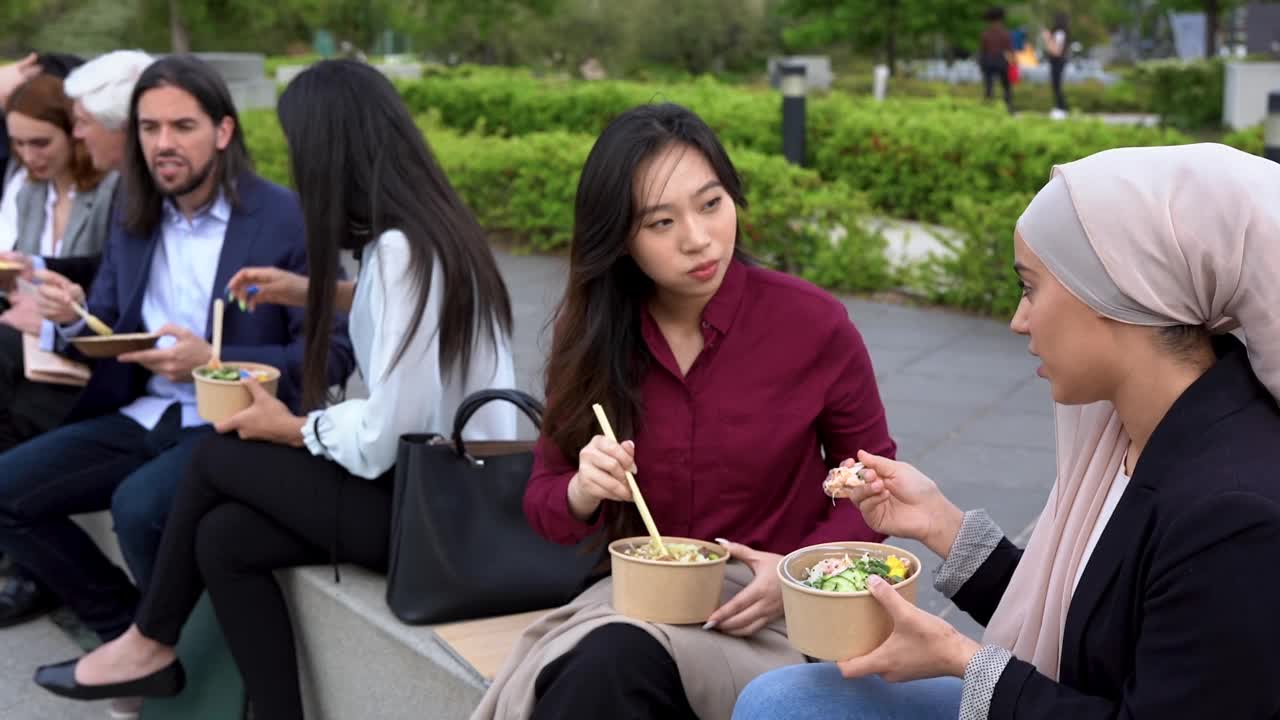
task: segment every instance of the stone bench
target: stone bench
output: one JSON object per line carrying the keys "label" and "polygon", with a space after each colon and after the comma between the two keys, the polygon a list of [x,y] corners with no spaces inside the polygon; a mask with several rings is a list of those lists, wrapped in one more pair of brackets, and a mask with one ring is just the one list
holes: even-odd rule
{"label": "stone bench", "polygon": [[[335,583],[330,565],[297,568],[277,573],[292,611],[307,717],[322,720],[347,720],[366,717],[381,720],[464,719],[469,716],[522,631],[543,613],[535,612],[432,626],[407,626],[396,619],[384,603],[385,577],[357,567],[341,565],[341,582]],[[75,517],[113,560],[124,567],[107,512]]]}
{"label": "stone bench", "polygon": [[369,717],[381,720],[464,719],[470,715],[521,632],[543,613],[536,612],[433,626],[407,626],[397,620],[384,603],[385,578],[354,566],[341,566],[341,583],[334,583],[331,567],[306,567],[280,573],[293,612],[308,717],[329,720]]}

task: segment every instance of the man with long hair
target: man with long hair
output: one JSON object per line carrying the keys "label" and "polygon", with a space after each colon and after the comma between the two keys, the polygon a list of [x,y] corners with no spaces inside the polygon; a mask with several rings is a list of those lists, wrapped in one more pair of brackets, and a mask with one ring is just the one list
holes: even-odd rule
{"label": "man with long hair", "polygon": [[[244,266],[268,266],[306,274],[303,222],[295,195],[254,175],[227,85],[210,66],[190,56],[171,56],[149,65],[133,89],[126,129],[121,205],[88,299],[81,286],[53,273],[39,273],[42,316],[58,324],[60,342],[86,332],[73,304],[84,305],[117,333],[151,332],[161,337],[155,348],[94,362],[92,378],[71,414],[71,423],[0,454],[0,546],[41,582],[28,601],[39,604],[41,592],[53,592],[105,641],[123,632],[133,618],[139,591],[68,516],[110,507],[123,554],[140,585],[146,585],[174,489],[198,441],[213,431],[197,413],[192,371],[210,361],[211,306],[234,273]],[[303,349],[303,312],[273,306],[226,317],[222,358],[268,364],[281,370],[278,394],[285,403],[297,406]],[[352,354],[342,318],[337,321],[329,360],[332,383],[342,382],[352,369]]]}

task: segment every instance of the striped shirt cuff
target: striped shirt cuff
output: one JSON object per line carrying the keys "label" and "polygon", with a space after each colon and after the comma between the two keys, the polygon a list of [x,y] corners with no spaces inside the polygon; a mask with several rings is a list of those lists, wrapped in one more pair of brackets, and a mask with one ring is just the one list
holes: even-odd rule
{"label": "striped shirt cuff", "polygon": [[987,720],[996,686],[1003,672],[1013,656],[1007,649],[988,644],[975,654],[966,667],[963,682],[962,697],[959,716],[960,720]]}
{"label": "striped shirt cuff", "polygon": [[983,509],[966,512],[960,529],[954,541],[949,555],[935,574],[934,587],[947,598],[952,598],[977,571],[1000,543],[1005,534]]}

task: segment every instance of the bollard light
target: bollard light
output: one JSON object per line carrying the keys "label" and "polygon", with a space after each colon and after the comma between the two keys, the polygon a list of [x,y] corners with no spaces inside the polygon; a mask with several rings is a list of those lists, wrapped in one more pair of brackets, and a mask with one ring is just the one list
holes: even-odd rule
{"label": "bollard light", "polygon": [[1273,90],[1268,94],[1267,113],[1264,128],[1264,157],[1280,164],[1280,90]]}
{"label": "bollard light", "polygon": [[887,65],[876,65],[873,70],[873,93],[874,99],[878,102],[882,102],[885,98],[887,91],[887,84],[891,73]]}
{"label": "bollard light", "polygon": [[781,63],[779,67],[780,75],[780,88],[783,96],[782,119],[782,145],[784,157],[792,164],[804,166],[805,157],[805,108],[807,88],[806,66],[802,64]]}

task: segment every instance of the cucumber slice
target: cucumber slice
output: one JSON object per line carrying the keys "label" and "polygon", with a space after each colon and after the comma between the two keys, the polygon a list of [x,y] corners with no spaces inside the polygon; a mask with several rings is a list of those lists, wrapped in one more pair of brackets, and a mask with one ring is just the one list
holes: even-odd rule
{"label": "cucumber slice", "polygon": [[828,579],[823,585],[822,589],[826,591],[846,593],[856,592],[854,583],[848,578],[839,575]]}

